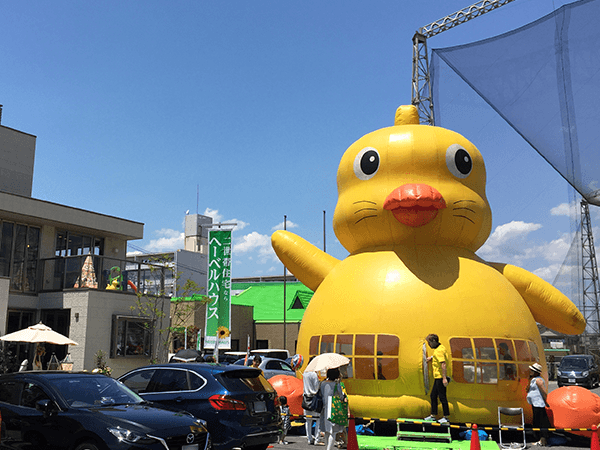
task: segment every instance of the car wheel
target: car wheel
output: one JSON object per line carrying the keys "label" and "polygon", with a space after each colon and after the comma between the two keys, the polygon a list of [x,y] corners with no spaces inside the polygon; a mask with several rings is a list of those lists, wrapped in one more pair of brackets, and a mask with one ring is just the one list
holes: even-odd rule
{"label": "car wheel", "polygon": [[101,450],[101,448],[98,444],[94,442],[88,441],[89,442],[84,442],[79,444],[75,449],[76,450]]}

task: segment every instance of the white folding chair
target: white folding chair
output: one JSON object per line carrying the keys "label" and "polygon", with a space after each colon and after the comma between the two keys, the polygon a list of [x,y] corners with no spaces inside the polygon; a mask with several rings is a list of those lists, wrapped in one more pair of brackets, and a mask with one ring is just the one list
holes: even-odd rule
{"label": "white folding chair", "polygon": [[[499,442],[499,446],[504,449],[510,449],[517,450],[526,448],[526,441],[525,426],[523,408],[516,408],[498,407]],[[506,435],[507,431],[512,436],[522,435],[522,442],[512,442],[508,443],[503,440],[503,430]],[[516,417],[520,416],[521,423],[517,425],[513,419],[508,423],[508,417]]]}

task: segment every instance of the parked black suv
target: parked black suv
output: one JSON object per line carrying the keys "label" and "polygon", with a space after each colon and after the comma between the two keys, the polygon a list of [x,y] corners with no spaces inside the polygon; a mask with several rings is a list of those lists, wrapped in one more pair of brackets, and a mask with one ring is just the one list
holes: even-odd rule
{"label": "parked black suv", "polygon": [[600,384],[600,369],[593,356],[589,355],[568,355],[563,357],[557,369],[557,381],[558,387],[569,385],[573,385],[584,386],[590,389]]}
{"label": "parked black suv", "polygon": [[235,365],[226,365],[211,363],[169,363],[146,366],[130,371],[118,379],[144,399],[154,403],[182,409],[206,421],[214,449],[223,450],[238,447],[248,450],[266,450],[270,443],[278,442],[280,419],[274,407],[275,390],[258,369]]}

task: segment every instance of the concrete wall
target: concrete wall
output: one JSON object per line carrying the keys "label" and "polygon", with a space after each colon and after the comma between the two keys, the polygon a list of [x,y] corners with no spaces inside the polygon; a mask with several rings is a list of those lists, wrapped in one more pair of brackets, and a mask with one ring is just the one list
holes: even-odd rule
{"label": "concrete wall", "polygon": [[255,325],[256,331],[256,340],[268,340],[268,348],[287,349],[291,354],[295,354],[296,346],[300,325],[300,323],[290,323],[286,324],[286,345],[283,344],[284,332],[283,323],[258,323]]}
{"label": "concrete wall", "polygon": [[94,355],[101,349],[106,355],[107,365],[112,368],[113,377],[117,377],[132,369],[149,364],[149,357],[120,357],[110,358],[111,338],[113,315],[119,315],[137,317],[136,313],[131,310],[136,297],[133,295],[117,292],[89,290],[48,293],[40,295],[44,308],[70,309],[70,327],[69,338],[80,344],[69,348],[74,364],[74,370],[94,370]]}
{"label": "concrete wall", "polygon": [[0,126],[0,191],[31,197],[32,192],[33,174],[35,154],[36,137],[4,126]]}

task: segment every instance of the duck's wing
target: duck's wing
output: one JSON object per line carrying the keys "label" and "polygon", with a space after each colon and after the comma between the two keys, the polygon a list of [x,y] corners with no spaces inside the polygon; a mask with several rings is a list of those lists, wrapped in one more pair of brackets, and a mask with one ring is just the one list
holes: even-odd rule
{"label": "duck's wing", "polygon": [[585,319],[574,303],[566,296],[552,285],[530,272],[524,269],[509,264],[495,263],[487,263],[504,275],[517,290],[526,302],[536,321],[549,328],[560,333],[572,335],[580,334],[584,331],[586,324]]}
{"label": "duck's wing", "polygon": [[315,291],[327,275],[340,261],[334,257],[329,255],[295,234],[282,230],[274,232],[271,238],[272,245],[278,257],[291,273],[295,275],[301,282],[312,290]]}

